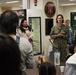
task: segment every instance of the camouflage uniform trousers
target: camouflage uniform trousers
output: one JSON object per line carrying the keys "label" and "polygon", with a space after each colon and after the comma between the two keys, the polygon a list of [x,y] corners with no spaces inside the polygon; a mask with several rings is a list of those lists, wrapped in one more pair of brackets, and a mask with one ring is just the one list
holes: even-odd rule
{"label": "camouflage uniform trousers", "polygon": [[[60,53],[60,65],[61,63],[65,64],[67,53],[67,47],[59,47],[58,49]],[[53,51],[51,51],[49,56],[49,60],[54,63],[54,53],[56,50],[55,46],[54,48],[53,46]]]}

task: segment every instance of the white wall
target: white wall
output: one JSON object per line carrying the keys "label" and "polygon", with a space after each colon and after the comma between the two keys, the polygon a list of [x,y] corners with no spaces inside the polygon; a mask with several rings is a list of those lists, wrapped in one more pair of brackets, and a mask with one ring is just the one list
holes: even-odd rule
{"label": "white wall", "polygon": [[0,15],[2,12],[2,10],[0,6]]}
{"label": "white wall", "polygon": [[65,15],[63,14],[66,13],[62,11],[64,11],[64,7],[59,7],[58,15],[59,14]]}
{"label": "white wall", "polygon": [[42,15],[42,10],[40,9],[27,9],[27,16],[28,24],[29,22],[28,18],[31,17],[41,17]]}
{"label": "white wall", "polygon": [[43,0],[37,0],[37,6],[34,6],[34,0],[30,0],[30,9],[42,9],[43,4]]}
{"label": "white wall", "polygon": [[40,9],[27,9],[27,16],[30,17],[41,17],[42,10]]}
{"label": "white wall", "polygon": [[22,7],[12,7],[12,10],[17,10],[22,9]]}
{"label": "white wall", "polygon": [[76,6],[66,6],[68,7],[64,7],[63,13],[65,14],[63,14],[65,18],[66,21],[66,19],[70,19],[70,12],[76,12]]}

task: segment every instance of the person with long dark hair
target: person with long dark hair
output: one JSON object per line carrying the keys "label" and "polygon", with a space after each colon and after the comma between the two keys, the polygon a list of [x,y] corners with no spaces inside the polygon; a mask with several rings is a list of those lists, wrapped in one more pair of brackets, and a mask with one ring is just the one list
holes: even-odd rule
{"label": "person with long dark hair", "polygon": [[31,27],[27,24],[27,21],[24,17],[21,21],[20,25],[20,29],[21,31],[19,33],[20,36],[23,37],[27,38],[31,44],[32,42],[33,44],[33,36]]}
{"label": "person with long dark hair", "polygon": [[48,62],[45,62],[41,64],[39,68],[39,75],[56,75],[56,69],[54,65]]}

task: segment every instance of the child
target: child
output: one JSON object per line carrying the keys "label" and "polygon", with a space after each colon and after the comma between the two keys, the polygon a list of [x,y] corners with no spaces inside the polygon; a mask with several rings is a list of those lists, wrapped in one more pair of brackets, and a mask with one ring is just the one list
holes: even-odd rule
{"label": "child", "polygon": [[48,62],[45,62],[41,64],[39,68],[39,75],[56,75],[56,70],[55,66]]}

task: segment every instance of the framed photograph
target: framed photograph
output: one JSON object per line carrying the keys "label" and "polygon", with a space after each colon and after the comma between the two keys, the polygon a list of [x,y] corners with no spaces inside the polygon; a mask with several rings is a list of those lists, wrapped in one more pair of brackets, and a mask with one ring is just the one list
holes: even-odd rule
{"label": "framed photograph", "polygon": [[14,10],[14,12],[18,15],[19,19],[20,17],[23,18],[21,17],[26,17],[26,9],[21,10],[23,9],[19,10]]}
{"label": "framed photograph", "polygon": [[47,2],[44,9],[45,13],[47,17],[53,17],[55,15],[56,9],[56,8],[53,2]]}
{"label": "framed photograph", "polygon": [[45,35],[50,35],[51,29],[53,26],[53,19],[50,19],[46,18],[45,21]]}

